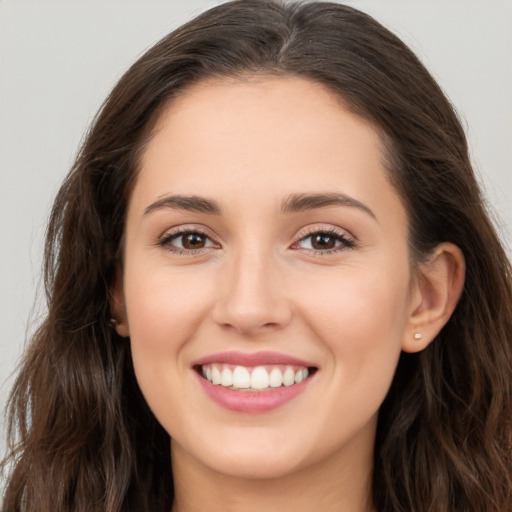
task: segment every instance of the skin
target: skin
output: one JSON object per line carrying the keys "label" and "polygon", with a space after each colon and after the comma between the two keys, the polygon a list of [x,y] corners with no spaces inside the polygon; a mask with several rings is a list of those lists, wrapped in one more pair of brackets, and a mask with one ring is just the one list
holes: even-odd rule
{"label": "skin", "polygon": [[[174,512],[205,510],[272,510],[365,512],[371,510],[370,495],[373,450],[378,411],[390,385],[401,350],[423,350],[449,318],[462,289],[464,265],[459,249],[449,244],[440,245],[427,261],[412,273],[407,242],[408,219],[400,198],[386,176],[384,148],[375,126],[348,111],[325,87],[300,78],[253,77],[246,81],[223,80],[198,83],[174,100],[162,114],[144,154],[127,213],[124,262],[114,288],[118,333],[130,339],[137,380],[154,414],[173,439],[171,449],[175,487]],[[205,394],[191,365],[194,361],[209,354],[233,350],[249,353],[271,350],[313,362],[318,370],[300,396],[274,410],[257,414],[234,412],[220,407]],[[361,204],[340,204],[283,213],[282,206],[293,194],[341,193]],[[203,197],[218,203],[220,215],[161,205],[162,200],[173,195]],[[311,233],[334,232],[335,250],[313,249]],[[196,248],[184,250],[179,230],[185,227],[205,234]]]}

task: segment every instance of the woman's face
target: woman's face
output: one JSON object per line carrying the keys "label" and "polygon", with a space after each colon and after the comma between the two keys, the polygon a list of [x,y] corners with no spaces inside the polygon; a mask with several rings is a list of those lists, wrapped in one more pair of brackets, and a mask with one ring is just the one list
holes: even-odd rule
{"label": "woman's face", "polygon": [[216,472],[245,477],[274,477],[289,474],[327,460],[370,465],[378,410],[390,386],[403,341],[415,336],[410,314],[419,306],[417,288],[409,266],[406,213],[398,195],[386,177],[383,146],[373,125],[344,109],[323,86],[298,78],[255,77],[247,81],[209,81],[193,86],[171,104],[159,120],[153,138],[145,151],[127,215],[124,268],[116,290],[124,302],[117,331],[129,336],[138,383],[155,416],[172,437],[173,457],[189,458]]}

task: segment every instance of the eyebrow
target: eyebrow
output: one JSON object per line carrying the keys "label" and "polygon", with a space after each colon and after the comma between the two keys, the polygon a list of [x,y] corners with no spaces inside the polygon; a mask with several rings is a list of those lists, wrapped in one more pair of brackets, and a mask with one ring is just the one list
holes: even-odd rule
{"label": "eyebrow", "polygon": [[221,214],[221,209],[216,201],[197,196],[170,195],[157,200],[146,208],[144,212],[144,216],[154,211],[167,208],[184,210],[188,211],[219,215]]}
{"label": "eyebrow", "polygon": [[287,198],[283,203],[281,211],[285,214],[300,212],[332,206],[346,206],[356,208],[366,213],[376,220],[376,216],[370,208],[361,202],[347,195],[339,193],[318,193],[316,194],[294,194]]}
{"label": "eyebrow", "polygon": [[[361,202],[349,196],[339,193],[316,193],[314,194],[294,194],[285,199],[282,204],[281,211],[284,215],[332,206],[354,207],[366,213],[376,220],[378,220],[371,209]],[[144,212],[145,215],[158,210],[169,208],[216,215],[221,215],[222,211],[218,203],[214,200],[198,196],[170,195],[159,199],[147,207]]]}

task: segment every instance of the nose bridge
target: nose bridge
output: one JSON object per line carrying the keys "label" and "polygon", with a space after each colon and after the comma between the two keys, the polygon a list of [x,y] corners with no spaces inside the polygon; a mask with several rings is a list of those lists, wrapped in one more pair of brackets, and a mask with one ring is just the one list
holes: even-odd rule
{"label": "nose bridge", "polygon": [[246,247],[236,252],[226,263],[223,272],[221,285],[223,289],[215,308],[215,319],[219,324],[233,328],[240,332],[252,333],[262,328],[280,328],[287,324],[291,315],[291,311],[283,290],[280,285],[282,280],[279,271],[276,267],[277,263],[270,251]]}

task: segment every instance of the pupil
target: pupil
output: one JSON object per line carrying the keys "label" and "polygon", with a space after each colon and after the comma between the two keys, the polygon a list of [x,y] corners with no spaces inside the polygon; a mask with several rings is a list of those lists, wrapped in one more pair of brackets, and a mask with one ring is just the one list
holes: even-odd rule
{"label": "pupil", "polygon": [[205,242],[204,238],[202,235],[196,234],[189,234],[183,237],[183,244],[184,248],[188,249],[201,248],[204,246]]}
{"label": "pupil", "polygon": [[325,234],[317,234],[313,239],[312,244],[315,249],[329,249],[334,247],[335,245],[335,240],[332,236]]}

